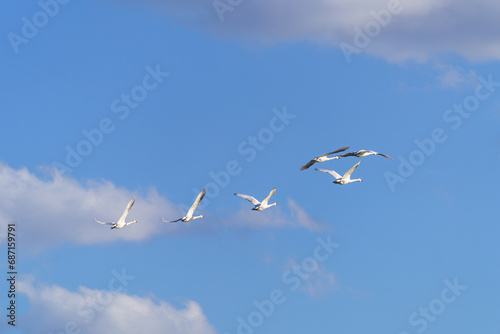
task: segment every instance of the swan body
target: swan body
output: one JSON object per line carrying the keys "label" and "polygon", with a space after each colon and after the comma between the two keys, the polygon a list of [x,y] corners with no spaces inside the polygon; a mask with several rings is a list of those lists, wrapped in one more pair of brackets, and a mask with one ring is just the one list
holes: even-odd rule
{"label": "swan body", "polygon": [[271,190],[271,191],[267,197],[261,202],[258,201],[258,200],[251,196],[242,194],[235,193],[234,195],[245,199],[251,202],[254,206],[253,210],[257,211],[261,211],[270,207],[273,206],[277,205],[277,203],[268,204],[268,202],[272,196],[276,193],[276,187]]}
{"label": "swan body", "polygon": [[335,159],[339,159],[339,156],[329,157],[327,156],[341,152],[345,151],[350,148],[348,147],[344,147],[342,148],[337,150],[323,155],[315,158],[311,160],[306,164],[299,169],[302,170],[302,171],[307,169],[313,165],[313,164],[327,161]]}
{"label": "swan body", "polygon": [[125,220],[132,207],[135,202],[135,195],[132,200],[129,201],[126,208],[117,222],[103,222],[98,220],[94,218],[95,221],[100,224],[107,225],[112,225],[110,229],[119,229],[126,226],[137,222],[138,221],[134,220],[130,222],[125,222]]}
{"label": "swan body", "polygon": [[360,162],[359,162],[355,165],[342,176],[332,170],[329,170],[316,168],[316,170],[322,172],[327,173],[331,175],[336,179],[333,183],[339,184],[342,185],[354,182],[362,182],[362,180],[360,179],[351,179],[351,175],[355,169],[359,166]]}
{"label": "swan body", "polygon": [[200,192],[192,205],[188,211],[185,217],[172,221],[168,221],[162,218],[162,221],[165,222],[173,223],[181,221],[184,222],[189,222],[195,219],[204,218],[204,216],[203,215],[193,216],[194,212],[201,202],[204,197],[206,193],[206,188]]}
{"label": "swan body", "polygon": [[373,151],[369,150],[358,150],[358,151],[347,153],[339,156],[342,157],[346,157],[350,156],[363,157],[370,155],[379,155],[392,160],[392,158],[387,155]]}

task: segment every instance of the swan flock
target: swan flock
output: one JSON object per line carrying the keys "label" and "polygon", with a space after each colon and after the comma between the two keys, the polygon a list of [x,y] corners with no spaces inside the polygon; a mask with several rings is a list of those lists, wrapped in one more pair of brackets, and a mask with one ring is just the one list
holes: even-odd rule
{"label": "swan flock", "polygon": [[[314,158],[300,168],[301,171],[307,170],[316,163],[320,163],[332,160],[336,160],[342,158],[351,157],[351,156],[360,158],[372,155],[378,155],[393,160],[388,155],[370,150],[360,150],[330,157],[332,155],[343,152],[351,147],[343,147],[336,150]],[[344,185],[355,182],[362,182],[362,179],[351,179],[351,174],[360,166],[360,160],[342,176],[333,170],[318,168],[314,170],[329,174],[335,178],[334,184]],[[189,222],[195,219],[205,218],[203,215],[194,216],[195,211],[205,196],[207,190],[205,187],[197,196],[194,202],[184,217],[174,220],[166,220],[162,217],[161,221],[170,223],[183,222]],[[276,202],[269,204],[269,201],[276,192],[276,186],[270,192],[267,197],[260,201],[253,197],[245,194],[234,193],[235,196],[243,198],[250,202],[255,206],[250,210],[258,211],[262,211],[278,204]],[[94,219],[97,223],[105,225],[111,225],[111,229],[120,229],[131,224],[137,223],[137,219],[129,222],[125,222],[126,218],[135,202],[135,195],[128,203],[125,209],[117,222],[105,222]]]}

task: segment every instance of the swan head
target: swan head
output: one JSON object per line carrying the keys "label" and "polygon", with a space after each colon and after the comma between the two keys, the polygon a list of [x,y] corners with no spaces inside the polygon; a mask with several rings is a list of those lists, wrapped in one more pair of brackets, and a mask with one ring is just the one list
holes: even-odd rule
{"label": "swan head", "polygon": [[137,223],[137,220],[134,220],[130,222],[130,224]]}
{"label": "swan head", "polygon": [[269,205],[271,206],[277,206],[277,203],[273,203],[271,204]]}

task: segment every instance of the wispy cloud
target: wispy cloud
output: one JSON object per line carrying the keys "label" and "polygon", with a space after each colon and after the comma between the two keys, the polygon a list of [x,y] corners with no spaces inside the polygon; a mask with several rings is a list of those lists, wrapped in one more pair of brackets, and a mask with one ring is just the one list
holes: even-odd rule
{"label": "wispy cloud", "polygon": [[[316,262],[317,266],[313,271],[309,272],[302,271],[301,275],[303,275],[303,283],[298,290],[310,295],[314,297],[319,297],[327,293],[340,290],[340,285],[338,282],[334,273],[327,270],[323,264]],[[287,264],[283,270],[286,271],[295,268],[299,268],[300,264],[294,259],[289,259]]]}
{"label": "wispy cloud", "polygon": [[[373,12],[377,13],[388,8],[390,3],[399,3],[400,11],[390,17],[388,24],[380,25],[381,31],[363,52],[395,61],[411,59],[422,61],[438,54],[456,53],[473,60],[500,59],[500,23],[496,14],[500,9],[500,3],[493,0],[481,0],[474,2],[463,0],[421,0],[417,1],[403,0],[399,1],[379,0],[318,0],[304,1],[300,0],[236,1],[211,1],[135,0],[137,2],[145,2],[163,9],[166,14],[183,24],[197,26],[217,36],[257,41],[264,44],[302,40],[337,47],[339,43],[353,41],[356,27],[363,30],[368,22],[375,21]],[[217,11],[215,7],[216,2],[225,4],[224,9]]]}
{"label": "wispy cloud", "polygon": [[266,227],[276,228],[280,227],[303,228],[313,231],[324,231],[329,230],[329,227],[310,216],[298,203],[291,199],[288,199],[287,204],[288,210],[282,209],[279,205],[260,212],[257,212],[250,210],[251,205],[248,205],[242,208],[225,221],[226,226],[243,227],[256,229]]}
{"label": "wispy cloud", "polygon": [[[111,333],[159,333],[182,334],[186,333],[207,334],[216,334],[215,330],[208,321],[199,304],[194,301],[189,300],[185,302],[185,308],[179,309],[168,303],[152,296],[148,297],[131,296],[124,293],[115,292],[110,303],[103,307],[88,308],[88,310],[94,312],[90,322],[85,312],[87,308],[83,307],[91,301],[98,300],[109,291],[88,288],[81,286],[75,293],[57,285],[45,286],[39,284],[35,286],[31,280],[18,282],[19,291],[28,297],[31,307],[27,314],[20,316],[18,327],[28,333],[58,333],[65,330],[66,325],[77,333],[77,328],[86,333],[104,334]],[[30,319],[24,322],[23,319]]]}
{"label": "wispy cloud", "polygon": [[473,71],[466,72],[463,68],[455,67],[451,65],[446,65],[440,64],[435,67],[440,73],[437,78],[437,80],[440,84],[442,88],[457,88],[465,86],[477,86],[478,82],[477,78],[477,74]]}
{"label": "wispy cloud", "polygon": [[296,222],[297,225],[313,231],[324,231],[329,229],[325,225],[319,222],[307,213],[305,209],[298,204],[298,203],[291,199],[288,200],[288,205],[291,211],[291,220]]}

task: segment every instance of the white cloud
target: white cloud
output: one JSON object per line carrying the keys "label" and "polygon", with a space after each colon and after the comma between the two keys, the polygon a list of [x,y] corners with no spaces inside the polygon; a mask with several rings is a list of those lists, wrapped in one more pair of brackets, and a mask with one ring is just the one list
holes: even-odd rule
{"label": "white cloud", "polygon": [[153,297],[145,297],[131,296],[124,293],[80,287],[76,293],[57,285],[47,286],[34,286],[31,280],[18,282],[19,291],[27,296],[30,302],[30,308],[28,313],[20,316],[17,326],[28,333],[57,333],[66,331],[66,326],[70,326],[72,332],[92,333],[96,334],[121,333],[156,333],[183,334],[187,333],[200,334],[216,334],[215,330],[208,322],[199,304],[189,300],[185,303],[185,308],[179,309],[166,302]]}
{"label": "white cloud", "polygon": [[[90,181],[84,185],[70,177],[61,175],[43,179],[31,173],[25,168],[16,170],[0,162],[0,220],[4,225],[8,222],[16,222],[17,231],[24,244],[29,245],[34,249],[65,242],[72,242],[86,244],[101,243],[119,240],[139,241],[158,234],[176,233],[179,229],[175,224],[167,228],[159,221],[163,214],[177,216],[181,214],[176,206],[166,199],[162,197],[153,189],[144,197],[138,195],[126,189],[117,187],[108,181]],[[136,201],[127,218],[131,220],[135,219],[139,222],[118,230],[111,230],[109,226],[97,224],[93,221],[94,217],[103,221],[115,221],[120,217],[128,202],[135,195]]]}
{"label": "white cloud", "polygon": [[[231,10],[223,12],[223,22],[213,5],[214,1],[185,0],[181,2],[173,0],[146,0],[146,2],[164,9],[165,13],[183,24],[197,26],[217,36],[257,41],[264,44],[269,44],[286,41],[298,41],[303,40],[336,47],[342,42],[353,44],[355,26],[363,29],[368,22],[374,21],[371,11],[379,12],[388,8],[389,3],[398,0],[286,0],[251,0],[232,1]],[[439,54],[455,53],[474,60],[500,59],[500,22],[497,18],[500,7],[500,2],[493,0],[479,0],[474,2],[465,0],[400,0],[402,11],[392,15],[390,20],[362,51],[394,61],[400,61],[410,59],[422,61]],[[228,0],[219,0],[229,5]]]}

